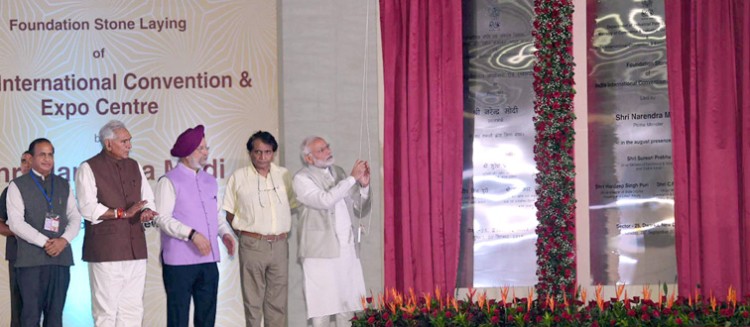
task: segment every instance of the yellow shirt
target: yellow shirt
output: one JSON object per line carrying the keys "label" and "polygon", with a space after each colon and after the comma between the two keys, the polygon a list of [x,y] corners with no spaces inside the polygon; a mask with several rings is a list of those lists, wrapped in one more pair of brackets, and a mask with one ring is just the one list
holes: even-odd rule
{"label": "yellow shirt", "polygon": [[296,203],[291,184],[291,177],[287,169],[276,165],[272,163],[267,177],[262,177],[252,165],[236,170],[230,177],[226,185],[222,208],[226,212],[234,214],[235,218],[232,222],[232,228],[236,230],[251,232],[267,235],[276,235],[289,232],[291,228],[291,208],[290,203]]}

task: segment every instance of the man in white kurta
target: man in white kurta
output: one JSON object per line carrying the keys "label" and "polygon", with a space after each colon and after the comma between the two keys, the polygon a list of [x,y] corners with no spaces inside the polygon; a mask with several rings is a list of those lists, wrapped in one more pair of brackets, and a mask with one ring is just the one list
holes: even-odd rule
{"label": "man in white kurta", "polygon": [[301,146],[303,162],[307,165],[296,173],[292,183],[298,201],[301,205],[300,216],[301,221],[299,254],[302,261],[304,277],[304,290],[308,316],[312,321],[313,326],[329,326],[331,316],[335,317],[336,326],[349,326],[354,311],[361,310],[361,298],[366,293],[362,269],[356,247],[360,236],[359,219],[366,217],[370,211],[369,167],[367,162],[358,160],[348,176],[340,166],[335,166],[331,150],[327,142],[319,137],[307,137]]}
{"label": "man in white kurta", "polygon": [[76,174],[76,189],[79,209],[85,223],[82,257],[88,263],[92,302],[92,313],[96,327],[109,327],[142,326],[144,313],[143,303],[147,269],[147,246],[143,222],[150,221],[158,214],[155,210],[153,193],[141,165],[130,157],[132,137],[124,123],[113,119],[100,129],[99,138],[103,151],[82,163]]}

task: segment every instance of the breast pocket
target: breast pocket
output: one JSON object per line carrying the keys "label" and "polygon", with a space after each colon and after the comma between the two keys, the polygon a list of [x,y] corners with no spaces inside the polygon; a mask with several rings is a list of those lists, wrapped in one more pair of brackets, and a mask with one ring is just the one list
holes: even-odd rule
{"label": "breast pocket", "polygon": [[236,195],[235,204],[236,211],[234,216],[241,216],[246,220],[248,224],[253,224],[255,215],[261,212],[257,191],[254,186],[243,185],[243,186],[239,188]]}

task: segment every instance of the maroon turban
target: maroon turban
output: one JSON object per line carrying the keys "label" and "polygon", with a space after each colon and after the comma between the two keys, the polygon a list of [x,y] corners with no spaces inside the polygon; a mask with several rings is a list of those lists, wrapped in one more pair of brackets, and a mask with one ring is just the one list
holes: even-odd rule
{"label": "maroon turban", "polygon": [[175,143],[170,152],[172,156],[180,158],[186,157],[189,155],[200,145],[201,141],[204,137],[204,125],[199,125],[194,128],[190,128],[185,131],[179,135]]}

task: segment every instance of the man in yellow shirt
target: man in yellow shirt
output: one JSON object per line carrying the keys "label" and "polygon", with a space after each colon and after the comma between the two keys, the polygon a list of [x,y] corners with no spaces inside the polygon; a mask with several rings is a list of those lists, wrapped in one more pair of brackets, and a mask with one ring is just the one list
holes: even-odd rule
{"label": "man in yellow shirt", "polygon": [[291,227],[291,204],[295,203],[291,185],[291,178],[288,170],[273,163],[274,156],[278,148],[278,143],[270,132],[258,131],[250,137],[246,145],[252,164],[237,170],[230,176],[226,186],[222,209],[226,211],[226,218],[239,237],[240,272],[246,326],[261,326],[261,319],[265,320],[265,325],[285,327],[287,323],[288,245],[287,237]]}

